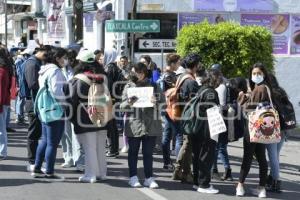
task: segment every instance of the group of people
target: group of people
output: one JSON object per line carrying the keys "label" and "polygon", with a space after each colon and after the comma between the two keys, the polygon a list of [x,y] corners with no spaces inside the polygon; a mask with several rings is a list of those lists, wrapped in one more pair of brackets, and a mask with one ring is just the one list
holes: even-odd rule
{"label": "group of people", "polygon": [[[280,175],[280,150],[286,137],[283,129],[281,142],[276,144],[261,144],[250,142],[249,135],[247,113],[260,103],[269,102],[273,99],[288,99],[287,95],[279,85],[274,75],[266,70],[265,66],[261,62],[249,67],[249,76],[244,78],[239,77],[230,79],[225,78],[222,73],[222,67],[219,63],[205,69],[202,64],[200,55],[192,53],[183,58],[176,54],[168,54],[166,60],[167,65],[162,72],[148,55],[142,56],[138,63],[130,63],[126,56],[118,57],[116,51],[112,49],[92,51],[83,48],[79,51],[45,45],[31,51],[27,49],[18,55],[14,64],[4,46],[0,47],[0,155],[2,160],[7,157],[7,144],[6,121],[7,111],[10,105],[10,98],[11,78],[16,74],[19,91],[16,100],[16,122],[21,125],[25,124],[25,112],[28,116],[28,139],[27,143],[28,159],[28,170],[34,178],[63,179],[54,170],[58,146],[62,144],[64,162],[61,167],[66,168],[75,167],[79,171],[85,172],[78,181],[92,183],[107,180],[107,166],[106,157],[117,157],[119,153],[119,133],[123,134],[123,147],[121,152],[128,153],[129,183],[131,187],[141,187],[137,172],[137,166],[139,150],[141,145],[143,158],[145,180],[143,185],[153,189],[159,187],[154,177],[153,168],[153,153],[156,145],[161,144],[163,159],[163,169],[173,173],[172,179],[193,184],[193,189],[201,193],[217,194],[219,190],[214,188],[211,183],[211,179],[233,181],[227,146],[230,141],[228,131],[220,134],[217,142],[211,138],[207,118],[203,118],[197,131],[193,134],[185,134],[182,127],[183,119],[173,119],[166,110],[170,89],[177,94],[178,110],[182,111],[194,97],[201,96],[201,102],[207,103],[198,110],[206,117],[206,110],[214,106],[219,106],[224,117],[228,114],[229,104],[235,103],[240,109],[239,129],[235,129],[235,141],[243,137],[244,150],[239,179],[236,189],[236,196],[245,196],[244,182],[249,172],[254,155],[259,164],[259,183],[257,193],[258,197],[266,198],[266,189],[275,192],[280,192],[281,188]],[[108,90],[114,107],[114,115],[104,126],[97,126],[90,118],[89,102],[90,88],[93,84],[102,85]],[[45,87],[59,104],[63,112],[62,116],[51,122],[41,121],[41,111],[37,110],[35,105],[40,97],[39,93]],[[129,96],[128,90],[140,87],[153,87],[153,96],[151,100],[153,107],[138,107],[134,104],[139,100],[136,96]],[[223,176],[219,175],[217,164],[220,157],[226,171]],[[175,151],[176,161],[172,161],[171,157],[173,145]],[[268,153],[270,172],[268,177],[268,163],[266,157],[266,148]],[[272,91],[270,97],[267,87]],[[229,122],[225,120],[227,127]]]}

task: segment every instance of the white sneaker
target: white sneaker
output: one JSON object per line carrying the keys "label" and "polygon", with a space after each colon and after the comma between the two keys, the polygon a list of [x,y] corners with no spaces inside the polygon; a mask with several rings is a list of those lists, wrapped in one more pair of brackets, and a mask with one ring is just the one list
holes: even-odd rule
{"label": "white sneaker", "polygon": [[108,179],[106,175],[102,176],[97,176],[97,178],[96,176],[97,180],[102,181],[106,181]]}
{"label": "white sneaker", "polygon": [[263,187],[258,188],[258,192],[257,190],[258,194],[258,197],[261,198],[266,198],[266,189]]}
{"label": "white sneaker", "polygon": [[70,168],[74,166],[73,164],[69,163],[64,163],[60,166],[63,168]]}
{"label": "white sneaker", "polygon": [[209,188],[203,188],[199,187],[197,190],[197,192],[209,194],[215,194],[219,193],[219,190],[215,189],[211,184]]}
{"label": "white sneaker", "polygon": [[242,186],[238,185],[236,188],[236,196],[240,196],[240,197],[245,195],[245,191],[244,186]]}
{"label": "white sneaker", "polygon": [[97,181],[96,177],[91,177],[81,176],[83,177],[79,177],[79,181],[83,183],[96,183]]}
{"label": "white sneaker", "polygon": [[145,179],[144,184],[145,187],[149,187],[151,189],[157,189],[159,187],[154,178],[153,177],[149,177],[151,178]]}
{"label": "white sneaker", "polygon": [[124,146],[121,150],[122,153],[128,153],[128,146]]}
{"label": "white sneaker", "polygon": [[34,163],[33,165],[31,164],[30,163],[27,167],[27,171],[30,172],[34,172],[35,167]]}
{"label": "white sneaker", "polygon": [[134,188],[141,187],[141,185],[139,181],[137,176],[132,176],[134,177],[131,177],[129,181],[129,185]]}
{"label": "white sneaker", "polygon": [[46,168],[45,167],[41,167],[41,171],[46,174]]}

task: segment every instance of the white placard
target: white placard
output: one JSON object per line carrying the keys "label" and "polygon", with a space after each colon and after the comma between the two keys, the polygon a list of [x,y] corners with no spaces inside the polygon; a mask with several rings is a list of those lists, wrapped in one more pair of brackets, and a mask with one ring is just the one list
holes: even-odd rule
{"label": "white placard", "polygon": [[138,98],[136,102],[133,105],[133,107],[140,108],[152,107],[155,105],[151,102],[154,92],[153,87],[137,87],[133,88],[128,88],[127,93],[128,98],[134,97],[134,96]]}
{"label": "white placard", "polygon": [[207,115],[209,127],[211,139],[216,140],[214,141],[218,142],[218,136],[219,134],[227,131],[227,129],[223,118],[221,114],[220,115],[220,110],[218,106],[215,106],[207,110]]}
{"label": "white placard", "polygon": [[176,40],[168,39],[140,39],[139,42],[139,49],[167,49],[171,50],[176,48]]}

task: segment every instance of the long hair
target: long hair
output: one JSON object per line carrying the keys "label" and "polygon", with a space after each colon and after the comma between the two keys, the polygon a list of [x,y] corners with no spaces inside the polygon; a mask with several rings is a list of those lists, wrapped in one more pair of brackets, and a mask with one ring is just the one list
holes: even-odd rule
{"label": "long hair", "polygon": [[223,77],[222,73],[218,70],[209,70],[208,73],[207,73],[205,78],[201,80],[202,85],[208,86],[213,88],[217,88],[219,85],[223,83]]}
{"label": "long hair", "polygon": [[252,80],[252,71],[256,68],[260,69],[263,73],[264,75],[264,79],[263,83],[267,85],[269,87],[271,87],[270,81],[269,74],[267,70],[263,64],[259,62],[257,63],[256,63],[251,67],[249,71],[249,77],[248,75],[249,84],[252,92],[255,87],[255,83]]}

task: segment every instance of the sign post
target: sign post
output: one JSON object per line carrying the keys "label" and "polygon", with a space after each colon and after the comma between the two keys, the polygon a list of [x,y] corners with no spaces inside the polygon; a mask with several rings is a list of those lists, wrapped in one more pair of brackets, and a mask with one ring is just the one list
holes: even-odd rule
{"label": "sign post", "polygon": [[106,31],[109,32],[125,32],[129,33],[140,32],[145,32],[149,33],[154,32],[160,32],[160,21],[158,20],[107,20],[106,23]]}
{"label": "sign post", "polygon": [[139,42],[139,49],[160,49],[161,51],[161,65],[163,69],[163,58],[164,50],[172,50],[176,48],[176,41],[172,39],[140,39]]}

